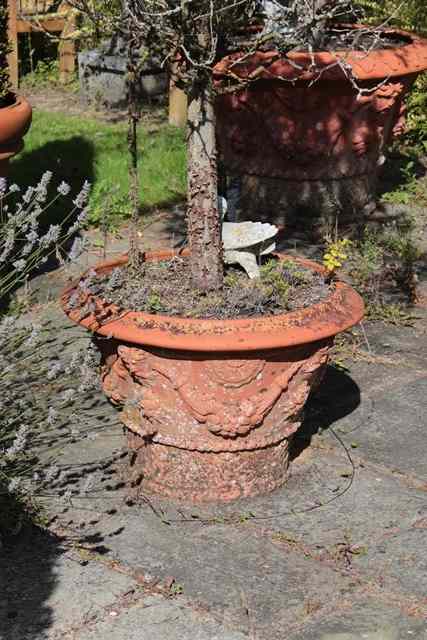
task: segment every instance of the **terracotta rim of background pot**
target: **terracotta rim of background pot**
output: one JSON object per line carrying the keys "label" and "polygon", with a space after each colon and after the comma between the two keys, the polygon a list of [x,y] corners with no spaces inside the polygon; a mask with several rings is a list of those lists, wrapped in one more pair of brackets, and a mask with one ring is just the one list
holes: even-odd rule
{"label": "terracotta rim of background pot", "polygon": [[[351,50],[347,51],[323,52],[311,54],[303,52],[293,52],[283,55],[276,50],[258,51],[250,55],[245,54],[241,62],[235,62],[243,57],[241,52],[235,52],[223,58],[214,68],[214,77],[217,83],[223,81],[232,69],[234,76],[243,79],[250,79],[256,75],[256,79],[298,81],[307,82],[315,79],[315,75],[306,69],[312,67],[313,59],[318,69],[322,70],[321,80],[345,80],[345,75],[341,68],[335,64],[339,59],[351,66],[354,77],[358,80],[366,82],[383,79],[417,74],[427,69],[427,40],[409,32],[391,28],[381,30],[386,35],[394,35],[398,38],[406,40],[407,44],[396,48],[372,50],[367,53]],[[357,29],[369,28],[364,25],[351,25]]]}
{"label": "terracotta rim of background pot", "polygon": [[27,100],[20,96],[16,96],[15,102],[8,106],[0,108],[0,160],[4,160],[9,158],[19,152],[23,146],[22,138],[27,132],[31,124],[32,116],[32,110],[31,106]]}
{"label": "terracotta rim of background pot", "polygon": [[[306,308],[280,315],[230,320],[195,319],[121,310],[115,305],[107,303],[97,296],[88,296],[95,305],[96,312],[81,318],[81,305],[70,309],[69,302],[78,285],[78,281],[63,293],[61,300],[65,313],[75,322],[98,334],[129,343],[186,351],[225,352],[241,352],[300,345],[329,338],[357,324],[364,316],[364,303],[358,293],[346,283],[337,281],[331,293],[325,300]],[[129,257],[123,256],[118,259],[97,265],[94,270],[101,275],[127,263]],[[322,274],[326,273],[322,266],[312,261],[282,254],[277,254],[280,259],[291,259]],[[163,260],[189,252],[157,251],[145,253],[145,260]]]}

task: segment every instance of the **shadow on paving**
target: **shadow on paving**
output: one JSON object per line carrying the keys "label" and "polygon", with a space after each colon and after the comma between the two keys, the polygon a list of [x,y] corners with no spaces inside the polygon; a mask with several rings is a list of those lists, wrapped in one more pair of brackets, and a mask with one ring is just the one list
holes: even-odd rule
{"label": "shadow on paving", "polygon": [[0,552],[0,637],[9,640],[41,640],[45,638],[52,623],[53,612],[51,607],[46,604],[55,588],[57,580],[54,569],[57,560],[64,552],[57,538],[35,526],[29,526],[18,536],[7,538],[3,541],[3,547]]}
{"label": "shadow on paving", "polygon": [[353,379],[343,371],[328,365],[323,380],[319,387],[310,397],[305,409],[303,426],[297,431],[293,441],[290,457],[291,461],[298,457],[311,443],[313,436],[326,430],[339,420],[349,415],[358,408],[361,402],[361,394],[360,389]]}

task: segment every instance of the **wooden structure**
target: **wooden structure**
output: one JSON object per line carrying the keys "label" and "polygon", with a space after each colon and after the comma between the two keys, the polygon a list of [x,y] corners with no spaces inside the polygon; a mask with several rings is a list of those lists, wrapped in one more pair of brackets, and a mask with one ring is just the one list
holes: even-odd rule
{"label": "wooden structure", "polygon": [[183,90],[179,89],[176,85],[176,75],[175,66],[172,65],[170,77],[169,92],[169,124],[180,127],[185,127],[187,123],[188,101],[187,96]]}
{"label": "wooden structure", "polygon": [[9,18],[9,39],[12,47],[12,51],[9,57],[10,75],[13,86],[17,89],[19,81],[19,34],[37,32],[47,33],[58,38],[60,81],[65,84],[72,79],[76,64],[76,57],[75,40],[71,37],[75,29],[75,12],[66,1],[50,0],[8,0]]}

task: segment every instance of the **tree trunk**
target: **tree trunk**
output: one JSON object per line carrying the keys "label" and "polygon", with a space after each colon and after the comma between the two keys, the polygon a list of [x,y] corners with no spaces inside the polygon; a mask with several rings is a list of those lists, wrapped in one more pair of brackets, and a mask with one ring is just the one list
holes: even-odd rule
{"label": "tree trunk", "polygon": [[188,123],[188,230],[191,255],[191,273],[194,286],[206,291],[219,289],[222,285],[223,275],[221,224],[218,208],[217,152],[216,148],[214,98],[210,87],[204,86],[192,90],[189,97]]}
{"label": "tree trunk", "polygon": [[139,97],[137,94],[137,80],[140,46],[140,42],[138,35],[131,18],[128,18],[126,36],[128,40],[127,78],[128,124],[128,140],[129,162],[128,172],[129,178],[129,196],[132,208],[129,242],[129,266],[134,273],[140,264],[140,256],[138,232],[140,208],[140,189],[138,167],[138,133],[137,128],[140,117],[140,112]]}

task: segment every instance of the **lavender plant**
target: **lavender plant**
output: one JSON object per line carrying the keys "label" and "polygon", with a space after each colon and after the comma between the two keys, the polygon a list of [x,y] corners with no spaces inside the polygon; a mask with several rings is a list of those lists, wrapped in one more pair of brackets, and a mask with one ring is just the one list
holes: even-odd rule
{"label": "lavender plant", "polygon": [[[13,184],[8,188],[4,179],[0,182],[0,299],[4,299],[7,294],[19,284],[23,284],[31,274],[47,261],[50,254],[54,253],[59,257],[61,256],[60,247],[80,229],[87,215],[86,207],[90,186],[87,182],[73,201],[73,206],[61,224],[51,224],[45,233],[41,232],[41,223],[47,212],[59,199],[67,196],[71,189],[64,181],[58,186],[56,196],[48,202],[48,188],[52,179],[52,172],[46,172],[36,186],[27,188],[21,195],[17,202],[12,202],[14,194],[20,193],[20,188]],[[72,253],[76,252],[74,247]]]}
{"label": "lavender plant", "polygon": [[[71,357],[59,357],[51,352],[53,327],[47,323],[33,324],[29,327],[24,325],[18,317],[6,316],[0,324],[0,380],[2,395],[0,406],[0,497],[6,493],[14,493],[30,498],[44,491],[52,478],[61,446],[58,436],[63,442],[81,438],[80,430],[75,426],[80,422],[77,400],[81,403],[86,394],[94,388],[94,370],[99,362],[96,350],[92,346],[76,350]],[[49,442],[50,452],[41,465],[37,459],[35,449]]]}
{"label": "lavender plant", "polygon": [[[46,172],[36,186],[26,188],[22,193],[17,185],[8,186],[3,179],[0,186],[0,298],[2,302],[0,322],[0,504],[8,494],[30,497],[43,487],[53,473],[52,469],[42,471],[38,466],[31,445],[51,428],[66,424],[74,410],[73,404],[75,399],[94,383],[93,369],[94,351],[86,348],[75,353],[69,362],[49,357],[49,327],[43,327],[7,307],[8,296],[16,287],[21,285],[54,254],[63,263],[77,258],[82,248],[82,240],[76,235],[87,217],[86,207],[91,186],[86,182],[79,193],[73,197],[69,185],[63,182],[57,187],[56,195],[48,201],[48,189],[53,177],[51,172]],[[43,220],[49,208],[60,199],[66,201],[70,196],[73,202],[61,224],[52,224],[42,232]],[[42,394],[40,379],[46,380],[52,394]],[[65,246],[76,236],[71,249],[67,251]]]}

